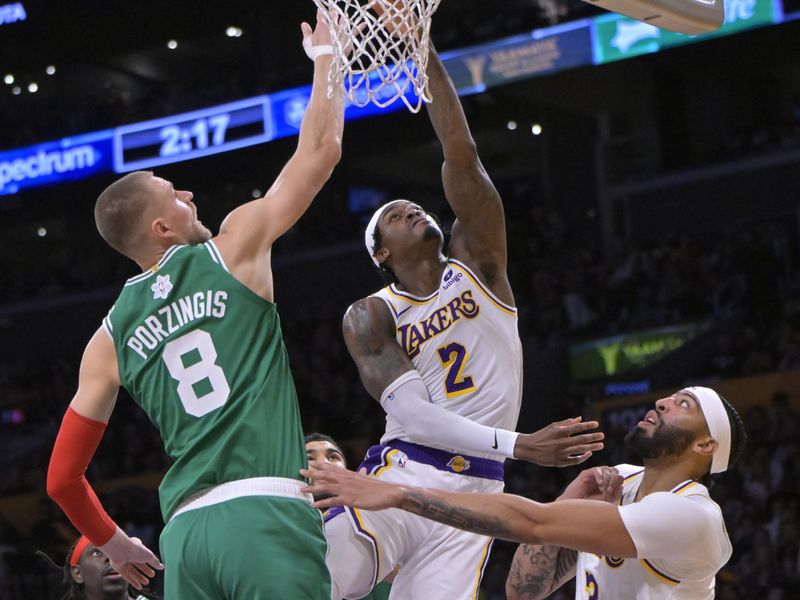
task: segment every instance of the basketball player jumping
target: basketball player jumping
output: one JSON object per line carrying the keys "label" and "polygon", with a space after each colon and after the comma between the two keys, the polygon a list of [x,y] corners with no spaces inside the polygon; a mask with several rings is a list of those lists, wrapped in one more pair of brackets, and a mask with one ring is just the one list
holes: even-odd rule
{"label": "basketball player jumping", "polygon": [[[504,459],[514,457],[546,465],[577,465],[602,447],[602,433],[584,433],[598,425],[569,419],[528,435],[515,434],[522,393],[522,351],[517,329],[517,314],[506,271],[506,238],[502,203],[479,158],[455,89],[435,51],[431,49],[428,71],[432,99],[427,112],[444,152],[442,178],[445,195],[456,216],[448,256],[443,255],[443,235],[436,222],[415,203],[398,199],[378,209],[367,226],[364,242],[371,257],[391,285],[351,306],[343,319],[345,341],[369,393],[380,402],[387,414],[387,427],[380,445],[370,449],[362,466],[381,479],[459,491],[502,492]],[[398,565],[402,566],[392,586],[392,598],[474,599],[492,539],[484,535],[463,532],[395,510],[373,513],[349,509],[326,521],[326,532],[331,548],[328,556],[334,599],[362,597]]]}
{"label": "basketball player jumping", "polygon": [[298,220],[330,176],[340,157],[343,125],[343,94],[326,95],[331,36],[318,14],[316,29],[303,23],[304,47],[314,61],[314,83],[295,152],[265,196],[231,211],[216,237],[199,221],[191,192],[176,190],[170,182],[145,171],[129,174],[109,186],[98,198],[94,213],[100,234],[111,246],[136,262],[143,272],[128,280],[110,313],[87,345],[80,368],[79,387],[62,422],[49,466],[47,490],[80,532],[108,557],[114,570],[138,588],[162,565],[143,544],[128,537],[106,514],[84,476],[114,407],[119,386],[124,386],[160,431],[167,452],[175,460],[158,489],[166,525],[160,540],[165,564],[165,596],[170,599],[271,598],[330,599],[330,582],[324,559],[327,547],[318,513],[300,489],[298,469],[306,463],[296,395],[273,298],[271,251],[273,243]]}
{"label": "basketball player jumping", "polygon": [[709,475],[724,472],[741,457],[747,437],[741,420],[733,407],[708,387],[689,387],[659,401],[627,436],[626,443],[643,458],[644,468],[621,464],[617,469],[624,479],[597,468],[581,474],[556,503],[542,504],[508,494],[460,494],[386,482],[316,463],[302,473],[315,482],[307,491],[328,497],[316,503],[319,507],[344,505],[382,512],[361,514],[383,514],[397,508],[469,531],[523,543],[516,552],[507,584],[509,599],[528,600],[544,598],[570,578],[576,577],[576,600],[642,600],[671,599],[712,600],[715,575],[729,559],[732,550],[719,506],[711,499],[704,483]]}

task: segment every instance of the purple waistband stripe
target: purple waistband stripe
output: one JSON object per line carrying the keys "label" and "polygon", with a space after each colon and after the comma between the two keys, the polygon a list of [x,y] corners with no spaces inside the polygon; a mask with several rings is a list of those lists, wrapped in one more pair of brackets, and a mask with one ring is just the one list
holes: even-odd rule
{"label": "purple waistband stripe", "polygon": [[504,481],[504,464],[493,460],[461,454],[455,454],[442,450],[428,447],[409,442],[397,440],[392,440],[383,445],[377,445],[370,447],[363,462],[358,469],[366,468],[368,473],[375,474],[379,469],[388,465],[389,456],[393,449],[405,455],[398,460],[407,460],[428,465],[442,471],[500,481]]}

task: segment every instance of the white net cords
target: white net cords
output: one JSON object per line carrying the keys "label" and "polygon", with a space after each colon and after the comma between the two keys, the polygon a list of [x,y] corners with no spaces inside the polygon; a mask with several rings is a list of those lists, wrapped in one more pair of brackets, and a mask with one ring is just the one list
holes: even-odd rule
{"label": "white net cords", "polygon": [[[425,102],[431,102],[426,72],[430,42],[431,19],[441,0],[314,0],[331,32],[334,51],[332,64],[328,76],[328,96],[332,96],[333,90],[344,84],[349,102],[360,107],[372,103],[380,107],[386,107],[401,98],[411,112],[417,113]],[[409,98],[407,92],[412,89],[417,98]]]}

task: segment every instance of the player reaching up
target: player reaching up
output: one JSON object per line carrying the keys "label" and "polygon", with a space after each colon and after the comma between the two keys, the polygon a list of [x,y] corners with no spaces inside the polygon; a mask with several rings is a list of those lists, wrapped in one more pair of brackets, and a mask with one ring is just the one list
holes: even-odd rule
{"label": "player reaching up", "polygon": [[343,124],[342,91],[326,96],[331,34],[318,17],[315,30],[303,23],[304,48],[314,59],[314,81],[296,150],[265,197],[246,203],[229,214],[215,237],[198,219],[191,192],[176,190],[172,183],[145,171],[128,174],[108,187],[97,200],[95,215],[99,233],[111,246],[136,262],[143,272],[128,280],[111,311],[86,348],[80,368],[79,387],[64,418],[52,454],[47,483],[48,492],[84,536],[109,557],[113,569],[138,588],[162,565],[151,551],[126,535],[106,514],[84,475],[112,413],[119,386],[124,386],[160,431],[166,451],[175,461],[158,488],[165,525],[160,545],[166,567],[165,596],[170,599],[267,598],[330,598],[330,583],[324,559],[327,548],[318,514],[302,491],[297,471],[306,462],[296,396],[276,310],[270,257],[273,243],[302,216],[340,159]]}
{"label": "player reaching up", "polygon": [[[516,457],[545,465],[578,465],[602,446],[602,433],[585,433],[598,425],[574,419],[552,425],[532,435],[515,434],[522,393],[522,351],[517,329],[517,312],[506,272],[506,237],[502,202],[480,161],[455,89],[435,51],[431,48],[427,73],[433,100],[426,109],[445,156],[441,174],[446,198],[456,216],[447,256],[443,254],[443,235],[437,221],[411,200],[395,200],[377,209],[364,232],[367,251],[390,286],[351,305],[344,318],[344,338],[365,386],[387,412],[386,431],[379,445],[370,449],[362,466],[379,479],[458,491],[502,492],[504,458]],[[392,598],[434,598],[463,599],[475,597],[492,538],[430,523],[396,509],[377,513],[349,509],[326,521],[334,598],[361,597],[398,565],[403,565],[392,585]]]}

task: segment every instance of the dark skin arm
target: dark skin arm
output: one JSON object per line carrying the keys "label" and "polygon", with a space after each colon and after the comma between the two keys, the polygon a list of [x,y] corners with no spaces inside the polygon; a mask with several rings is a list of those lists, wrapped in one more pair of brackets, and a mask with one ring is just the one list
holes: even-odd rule
{"label": "dark skin arm", "polygon": [[508,600],[540,600],[546,598],[565,583],[576,576],[577,551],[572,550],[553,545],[538,545],[521,544],[515,553],[506,583],[506,592]]}
{"label": "dark skin arm", "polygon": [[545,504],[508,494],[458,493],[392,484],[361,474],[324,464],[312,466],[300,473],[314,481],[313,485],[304,488],[305,493],[324,494],[329,497],[313,504],[319,508],[344,505],[370,510],[398,508],[453,527],[493,537],[526,544],[552,544],[598,555],[636,558],[636,548],[623,522],[618,509],[613,503],[594,500],[566,500]]}
{"label": "dark skin arm", "polygon": [[450,256],[462,261],[474,269],[500,300],[510,305],[514,304],[513,294],[506,274],[507,254],[504,213],[501,198],[481,163],[462,107],[453,84],[435,50],[431,47],[427,70],[432,101],[427,106],[428,115],[443,149],[444,161],[442,168],[442,178],[446,199],[457,217],[452,229]]}
{"label": "dark skin arm", "polygon": [[[577,551],[553,545],[520,544],[515,553],[506,583],[507,600],[542,600],[576,575]],[[596,467],[582,472],[569,484],[559,499],[590,499],[616,503],[622,495],[623,479],[614,467]]]}
{"label": "dark skin arm", "polygon": [[[394,322],[385,303],[380,299],[372,297],[357,301],[346,312],[343,322],[343,333],[346,345],[358,369],[363,384],[372,397],[379,401],[385,388],[403,374],[414,369],[413,365],[404,350],[398,343],[395,336]],[[599,432],[583,433],[598,426],[597,421],[583,422],[578,419],[570,419],[549,425],[531,434],[521,434],[517,437],[513,457],[544,466],[564,466],[582,463],[590,457],[592,452],[602,449],[603,434]],[[437,440],[418,439],[420,443],[431,443]],[[432,410],[444,410],[439,407],[432,407]],[[467,421],[466,417],[458,417]]]}

